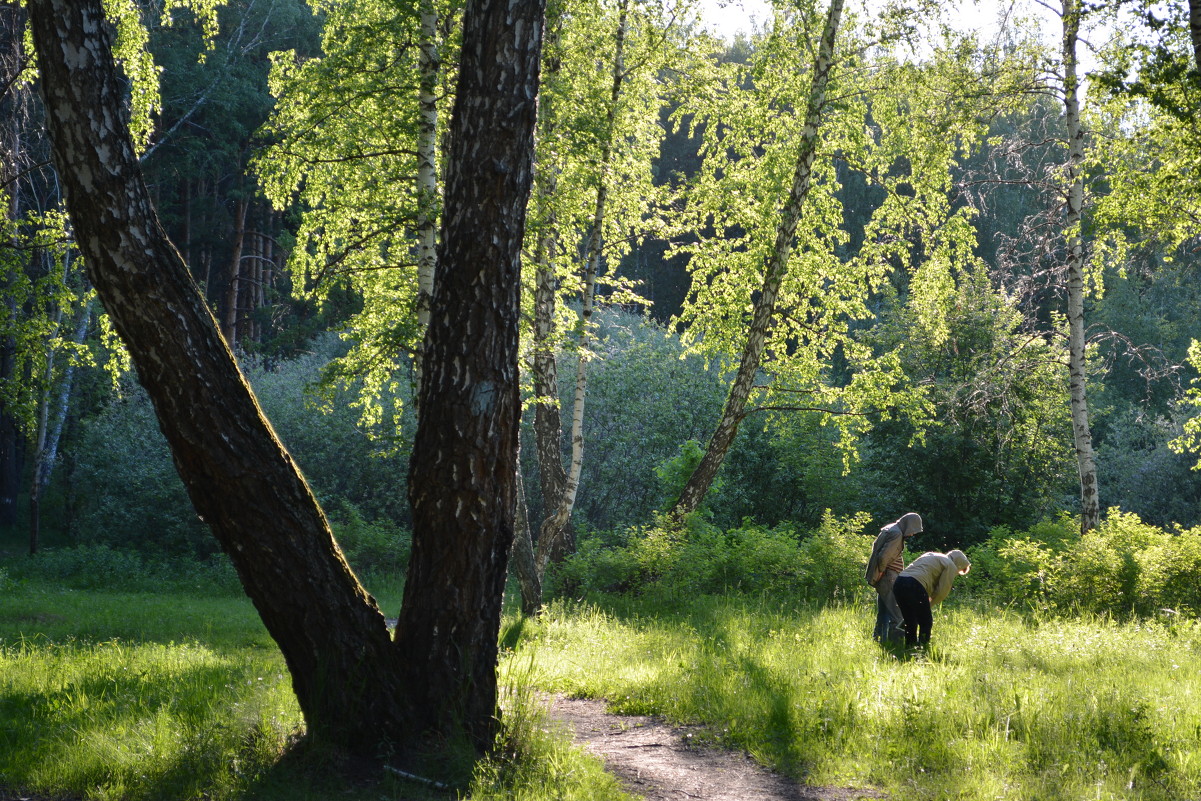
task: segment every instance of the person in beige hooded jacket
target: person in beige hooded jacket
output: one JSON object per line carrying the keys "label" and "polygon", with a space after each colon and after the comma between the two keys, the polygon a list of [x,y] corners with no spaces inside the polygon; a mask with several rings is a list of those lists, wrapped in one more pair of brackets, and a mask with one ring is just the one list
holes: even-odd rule
{"label": "person in beige hooded jacket", "polygon": [[933,620],[931,607],[940,603],[950,594],[955,577],[969,573],[971,563],[961,550],[953,550],[945,554],[934,552],[923,553],[901,572],[894,583],[894,594],[905,621],[906,645],[911,647],[917,644],[925,646],[929,642]]}
{"label": "person in beige hooded jacket", "polygon": [[920,515],[911,512],[904,515],[896,521],[882,528],[874,542],[865,573],[866,582],[877,590],[877,615],[873,638],[885,643],[903,634],[903,618],[893,594],[893,584],[904,567],[903,552],[905,542],[918,533],[923,532],[923,525]]}

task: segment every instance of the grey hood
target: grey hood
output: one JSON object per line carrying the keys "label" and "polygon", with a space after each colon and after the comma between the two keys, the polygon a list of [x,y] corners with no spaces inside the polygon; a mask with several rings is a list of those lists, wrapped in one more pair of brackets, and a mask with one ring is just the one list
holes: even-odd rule
{"label": "grey hood", "polygon": [[921,517],[916,513],[906,513],[893,524],[898,527],[904,537],[909,537],[914,535],[923,531],[923,525]]}

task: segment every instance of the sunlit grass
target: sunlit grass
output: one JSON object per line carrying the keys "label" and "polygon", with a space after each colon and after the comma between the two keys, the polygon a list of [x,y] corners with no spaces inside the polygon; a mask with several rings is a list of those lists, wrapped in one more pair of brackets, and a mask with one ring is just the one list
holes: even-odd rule
{"label": "sunlit grass", "polygon": [[675,720],[707,722],[718,736],[772,766],[814,783],[880,787],[902,799],[1180,799],[1201,793],[1201,673],[1197,664],[1201,630],[1195,623],[1118,624],[1108,620],[1034,620],[992,609],[952,608],[938,614],[930,653],[901,659],[872,643],[870,607],[813,608],[765,599],[703,599],[666,611],[625,601],[612,611],[557,605],[527,638],[539,685],[562,692],[607,698],[616,711],[660,714]]}
{"label": "sunlit grass", "polygon": [[[478,764],[466,794],[441,791],[391,777],[348,779],[320,760],[292,748],[304,725],[282,657],[245,597],[66,590],[30,581],[8,585],[0,596],[0,797],[9,794],[88,799],[169,799],[317,801],[336,797],[345,801],[416,799],[614,801],[627,798],[598,762],[570,744],[567,736],[550,732],[543,702],[529,683],[530,669],[511,662],[503,678],[505,724],[497,754]],[[387,590],[379,602],[387,611],[400,601]]]}
{"label": "sunlit grass", "polygon": [[92,798],[194,798],[205,792],[220,798],[244,784],[277,760],[290,733],[299,725],[300,716],[280,659],[267,652],[219,653],[199,643],[53,642],[34,639],[0,645],[0,776],[13,785],[37,792],[66,793]]}

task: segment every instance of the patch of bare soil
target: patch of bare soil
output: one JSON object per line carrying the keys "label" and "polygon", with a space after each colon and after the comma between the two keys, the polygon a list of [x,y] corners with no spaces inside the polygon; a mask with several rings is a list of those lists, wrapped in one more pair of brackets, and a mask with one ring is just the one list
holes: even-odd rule
{"label": "patch of bare soil", "polygon": [[620,716],[606,713],[604,701],[555,697],[550,708],[550,719],[569,728],[576,742],[603,759],[609,771],[620,778],[628,791],[651,801],[686,801],[691,798],[712,801],[848,801],[885,798],[883,792],[867,789],[821,787],[805,785],[767,770],[745,754],[692,743],[695,735],[704,731],[699,727],[673,727],[656,718],[643,716]]}

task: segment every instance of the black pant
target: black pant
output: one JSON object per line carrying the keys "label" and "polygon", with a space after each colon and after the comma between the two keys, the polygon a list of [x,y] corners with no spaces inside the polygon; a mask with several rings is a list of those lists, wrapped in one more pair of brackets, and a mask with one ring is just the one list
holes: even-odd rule
{"label": "black pant", "polygon": [[906,645],[911,647],[917,644],[925,645],[929,643],[933,619],[929,598],[925,589],[918,580],[910,576],[901,575],[896,581],[894,588],[894,595],[904,617],[906,633]]}

